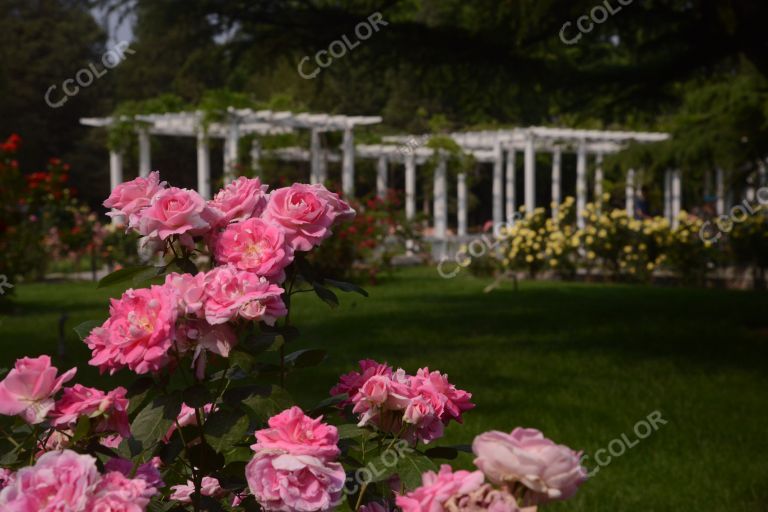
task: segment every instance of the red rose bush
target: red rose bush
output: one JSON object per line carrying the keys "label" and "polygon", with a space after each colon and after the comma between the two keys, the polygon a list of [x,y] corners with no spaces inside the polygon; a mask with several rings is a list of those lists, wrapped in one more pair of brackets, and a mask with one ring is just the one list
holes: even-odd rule
{"label": "red rose bush", "polygon": [[433,460],[456,458],[464,447],[438,445],[445,431],[475,407],[472,396],[439,371],[424,367],[411,372],[372,360],[361,360],[359,370],[342,375],[324,402],[304,408],[294,405],[284,386],[287,378],[324,360],[325,350],[309,348],[288,350],[300,334],[290,317],[294,295],[309,291],[333,307],[339,300],[334,289],[368,295],[356,285],[322,277],[309,255],[356,213],[340,196],[319,185],[296,184],[271,191],[257,179],[240,177],[206,201],[197,192],[168,186],[156,172],[117,186],[104,204],[127,230],[140,236],[139,248],[148,264],[124,268],[102,279],[100,286],[124,285],[127,290],[110,302],[107,320],[82,324],[76,330],[91,353],[89,364],[103,374],[133,373],[131,385],[104,390],[73,383],[77,369],[60,372],[47,355],[19,359],[12,370],[0,376],[0,510],[11,512],[256,511],[313,512],[341,510],[425,512],[474,511],[515,512],[570,498],[587,477],[578,453],[546,438],[538,430],[517,428],[508,434],[494,431],[478,435],[472,445],[476,470],[454,470]]}

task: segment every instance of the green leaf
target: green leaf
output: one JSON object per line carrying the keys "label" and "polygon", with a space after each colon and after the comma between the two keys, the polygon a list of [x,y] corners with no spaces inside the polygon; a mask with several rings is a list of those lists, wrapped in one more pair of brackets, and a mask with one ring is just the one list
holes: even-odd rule
{"label": "green leaf", "polygon": [[359,438],[361,437],[365,439],[375,436],[375,433],[368,429],[362,428],[354,424],[344,424],[336,426],[337,428],[339,439],[346,439]]}
{"label": "green leaf", "polygon": [[217,452],[223,452],[243,440],[247,433],[249,425],[249,417],[230,411],[218,411],[209,416],[205,423],[206,439]]}
{"label": "green leaf", "polygon": [[130,266],[118,270],[102,278],[98,283],[97,288],[102,288],[126,282],[131,281],[133,285],[137,286],[159,275],[164,271],[165,267],[143,266]]}
{"label": "green leaf", "polygon": [[436,471],[437,467],[431,459],[413,449],[408,449],[398,452],[401,456],[398,461],[396,471],[407,491],[419,487],[422,483],[421,475],[427,471]]}
{"label": "green leaf", "polygon": [[70,441],[73,444],[85,438],[88,434],[90,430],[90,419],[86,416],[81,416],[78,420],[75,427],[73,435]]}
{"label": "green leaf", "polygon": [[317,283],[313,283],[313,288],[318,297],[328,304],[331,308],[335,308],[339,305],[339,301],[337,296],[332,291],[325,287]]}
{"label": "green leaf", "polygon": [[189,456],[189,462],[205,474],[209,474],[223,467],[225,462],[224,456],[219,453],[215,450],[206,442],[201,442],[187,448]]}
{"label": "green leaf", "polygon": [[262,332],[260,333],[246,336],[239,344],[240,347],[252,355],[257,355],[269,350],[275,344],[278,337],[280,336],[278,332]]}
{"label": "green leaf", "polygon": [[333,396],[332,396],[321,401],[315,407],[311,409],[309,415],[313,417],[326,412],[333,409],[337,409],[337,405],[342,402],[348,398],[348,394],[345,393]]}
{"label": "green leaf", "polygon": [[187,389],[182,392],[182,398],[183,402],[190,407],[199,408],[213,402],[214,398],[208,389],[202,384],[198,383]]}
{"label": "green leaf", "polygon": [[454,447],[448,446],[442,446],[440,447],[435,447],[427,449],[424,453],[428,458],[434,459],[455,460],[458,456],[458,449]]}
{"label": "green leaf", "polygon": [[198,269],[196,265],[190,259],[186,258],[175,258],[168,267],[175,267],[182,273],[186,273],[194,275],[198,274]]}
{"label": "green leaf", "polygon": [[354,292],[359,294],[365,297],[369,296],[368,292],[361,287],[352,283],[344,282],[326,278],[323,280],[324,284],[327,284],[335,287],[345,292]]}
{"label": "green leaf", "polygon": [[88,337],[91,332],[94,328],[102,325],[102,322],[94,320],[88,320],[78,325],[73,329],[78,336],[81,341]]}
{"label": "green leaf", "polygon": [[241,402],[248,412],[250,417],[254,420],[264,422],[270,417],[290,407],[293,403],[291,398],[285,389],[279,386],[273,385],[268,396],[255,394],[245,399]]}
{"label": "green leaf", "polygon": [[138,413],[131,426],[132,437],[142,445],[142,451],[160,441],[174,422],[181,409],[181,396],[178,392],[174,394],[158,398],[154,400]]}
{"label": "green leaf", "polygon": [[327,351],[320,349],[304,349],[291,353],[285,357],[285,363],[296,368],[303,368],[316,366],[322,362],[327,356]]}

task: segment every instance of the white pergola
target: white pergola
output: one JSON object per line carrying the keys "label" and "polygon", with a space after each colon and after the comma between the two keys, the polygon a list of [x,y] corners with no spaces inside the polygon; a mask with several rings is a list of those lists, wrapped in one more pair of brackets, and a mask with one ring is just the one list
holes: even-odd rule
{"label": "white pergola", "polygon": [[[151,168],[149,136],[154,135],[195,137],[197,141],[197,167],[198,191],[205,198],[211,198],[209,138],[224,138],[224,181],[228,182],[235,178],[239,137],[250,134],[268,135],[287,133],[300,129],[310,130],[310,148],[291,147],[265,151],[260,148],[258,136],[252,140],[251,156],[255,167],[264,154],[281,160],[310,162],[310,183],[322,183],[328,178],[327,167],[329,162],[341,162],[342,190],[346,196],[353,197],[355,192],[355,158],[376,160],[376,192],[382,198],[388,190],[389,162],[405,167],[405,210],[407,218],[414,218],[416,211],[416,178],[418,167],[437,154],[437,164],[433,180],[433,238],[443,241],[449,238],[447,198],[447,155],[428,147],[429,135],[400,135],[383,137],[383,144],[355,146],[353,131],[355,127],[381,123],[382,117],[299,113],[284,111],[237,109],[229,107],[221,120],[204,125],[204,115],[201,111],[143,115],[127,118],[83,118],[81,124],[96,127],[108,127],[116,122],[129,121],[135,123],[139,150],[139,176],[147,176]],[[594,158],[593,183],[595,200],[599,202],[603,189],[603,156],[624,150],[631,142],[650,143],[669,139],[667,133],[567,129],[535,126],[500,130],[459,132],[448,134],[465,152],[473,155],[477,162],[492,164],[492,215],[494,224],[514,221],[518,200],[515,176],[517,151],[523,152],[524,166],[522,204],[528,213],[536,209],[536,153],[551,153],[551,196],[554,204],[562,202],[562,157],[564,153],[576,154],[576,201],[579,226],[584,226],[583,210],[587,202],[589,159]],[[679,170],[666,171],[664,180],[665,214],[675,225],[682,206],[681,175]],[[460,172],[457,176],[457,203],[456,236],[467,237],[468,198],[466,176]],[[123,181],[123,153],[118,150],[110,150],[110,176],[112,188]],[[626,209],[631,216],[635,214],[636,170],[630,169],[626,173]],[[320,134],[329,131],[343,131],[343,140],[338,152],[321,146]],[[717,172],[718,194],[722,194],[722,172]]]}

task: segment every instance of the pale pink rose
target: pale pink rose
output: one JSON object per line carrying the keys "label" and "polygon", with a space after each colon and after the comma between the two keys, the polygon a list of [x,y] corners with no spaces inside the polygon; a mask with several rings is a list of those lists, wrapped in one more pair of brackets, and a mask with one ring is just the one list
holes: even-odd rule
{"label": "pale pink rose", "polygon": [[443,506],[448,500],[457,495],[468,494],[480,488],[484,481],[484,477],[481,471],[470,472],[461,470],[454,472],[449,465],[441,465],[439,473],[428,471],[422,475],[422,486],[404,495],[396,496],[396,504],[405,512],[443,512]]}
{"label": "pale pink rose", "polygon": [[259,217],[265,209],[267,202],[267,185],[262,185],[258,178],[249,178],[241,176],[219,191],[209,203],[209,206],[220,212],[220,223],[224,224],[243,221],[255,217]]}
{"label": "pale pink rose", "polygon": [[413,392],[427,399],[445,424],[452,419],[461,422],[462,413],[475,407],[471,400],[471,393],[458,389],[448,381],[448,376],[437,371],[430,372],[427,367],[417,370],[416,376],[412,377],[410,381]]}
{"label": "pale pink rose", "polygon": [[87,508],[88,499],[101,479],[96,467],[96,459],[88,455],[81,455],[69,450],[46,452],[37,461],[34,466],[25,467],[19,470],[11,483],[0,492],[0,510],[11,512],[61,512],[65,511],[82,512],[92,509]]}
{"label": "pale pink rose", "polygon": [[104,201],[103,206],[115,209],[106,215],[113,216],[123,216],[127,217],[130,227],[136,228],[141,211],[150,205],[152,198],[159,192],[166,187],[166,182],[160,182],[159,172],[155,171],[150,173],[147,177],[138,177],[131,181],[119,184],[111,193],[107,200]]}
{"label": "pale pink rose", "polygon": [[165,240],[172,235],[181,235],[188,245],[192,236],[205,234],[217,220],[217,212],[208,207],[205,201],[196,191],[171,187],[162,190],[153,197],[150,205],[141,211],[138,229],[141,235]]}
{"label": "pale pink rose", "polygon": [[157,490],[141,478],[129,478],[119,471],[114,471],[106,474],[101,479],[91,495],[87,507],[82,511],[95,512],[145,512],[152,496],[157,494]]}
{"label": "pale pink rose", "polygon": [[[143,464],[139,465],[135,472],[135,478],[139,478],[145,481],[148,485],[147,489],[148,497],[151,497],[154,493],[154,489],[160,490],[164,485],[160,471],[161,461],[159,457],[155,457]],[[134,471],[134,464],[129,460],[121,458],[112,458],[104,464],[104,468],[105,472],[120,472],[125,476],[130,478]]]}
{"label": "pale pink rose", "polygon": [[185,274],[171,273],[166,276],[165,284],[175,290],[178,300],[179,314],[190,316],[198,315],[203,308],[206,297],[205,289],[204,274],[200,273],[194,275],[186,273]]}
{"label": "pale pink rose", "polygon": [[444,508],[453,512],[535,512],[535,507],[532,509],[520,509],[514,496],[509,493],[506,489],[494,489],[490,484],[483,484],[482,486],[468,493],[454,495],[444,504]]}
{"label": "pale pink rose", "polygon": [[119,387],[107,393],[100,390],[76,384],[70,388],[64,388],[62,395],[51,414],[51,424],[55,427],[74,427],[80,416],[87,416],[93,420],[98,419],[95,423],[94,432],[110,432],[119,434],[123,439],[131,436],[129,420],[127,412],[129,401],[126,397],[127,391],[124,387]]}
{"label": "pale pink rose", "polygon": [[[370,423],[375,424],[387,431],[391,431],[383,425],[381,421],[377,421],[378,416],[384,411],[405,411],[410,401],[410,390],[408,386],[392,377],[383,375],[374,375],[363,384],[353,398],[353,412],[360,415],[359,426],[364,426]],[[398,415],[402,418],[402,412]]]}
{"label": "pale pink rose", "polygon": [[[186,403],[182,403],[180,411],[175,422],[171,426],[163,438],[163,442],[168,442],[173,434],[176,430],[177,426],[183,428],[189,426],[194,426],[198,425],[197,414],[195,408],[190,407]],[[218,407],[214,407],[214,404],[210,403],[204,406],[202,411],[203,421],[213,411],[218,410]]]}
{"label": "pale pink rose", "polygon": [[22,358],[17,360],[14,367],[0,383],[0,414],[11,416],[19,415],[27,422],[31,424],[41,423],[55,404],[53,396],[60,390],[63,384],[73,378],[77,370],[74,368],[57,377],[58,370],[51,365],[50,356],[44,355],[36,358]]}
{"label": "pale pink rose", "polygon": [[313,186],[316,190],[317,195],[328,203],[334,217],[333,222],[335,223],[351,221],[355,218],[356,212],[348,203],[341,199],[339,195],[330,191],[321,184],[314,184]]}
{"label": "pale pink rose", "polygon": [[346,477],[345,472],[341,464],[334,462],[324,462],[320,459],[306,455],[274,454],[263,452],[260,456],[258,453],[246,467],[246,477],[250,490],[265,511],[303,512],[327,511],[338,505]]}
{"label": "pale pink rose", "polygon": [[335,427],[322,422],[322,417],[314,418],[307,416],[299,407],[294,406],[268,419],[269,428],[256,431],[255,435],[257,442],[250,447],[256,452],[265,451],[281,451],[295,455],[309,455],[326,461],[334,459],[339,455],[340,451],[337,445],[338,441],[338,433]]}
{"label": "pale pink rose", "polygon": [[0,491],[6,487],[12,482],[15,477],[15,473],[11,470],[6,468],[0,468]]}
{"label": "pale pink rose", "polygon": [[92,352],[92,358],[88,363],[99,368],[101,372],[108,370],[111,374],[126,366],[133,371],[140,374],[157,371],[169,362],[168,352],[173,343],[178,310],[176,294],[171,287],[154,285],[149,288],[134,290],[129,288],[120,299],[112,299],[110,307],[110,318],[100,327],[93,329],[85,341]]}
{"label": "pale pink rose", "polygon": [[287,311],[281,297],[284,290],[268,281],[264,278],[250,272],[237,270],[233,266],[229,265],[215,268],[205,274],[205,283],[208,296],[205,306],[205,317],[208,323],[214,325],[221,324],[240,317],[250,320],[263,321],[270,325],[274,325],[276,319],[286,315]]}
{"label": "pale pink rose", "polygon": [[416,396],[410,400],[403,414],[403,421],[416,427],[411,431],[406,433],[404,437],[412,441],[419,440],[426,444],[443,436],[444,430],[444,425],[432,406],[427,400],[420,396]]}
{"label": "pale pink rose", "polygon": [[[189,479],[186,484],[171,486],[172,492],[168,499],[187,504],[192,503],[192,497],[195,491],[194,482]],[[215,498],[224,496],[228,493],[221,488],[219,481],[213,477],[206,476],[202,478],[201,485],[201,495]]]}
{"label": "pale pink rose", "polygon": [[294,184],[289,187],[282,188],[272,191],[263,217],[267,220],[275,222],[281,225],[286,233],[286,238],[296,251],[308,251],[331,235],[330,227],[334,221],[336,214],[328,201],[318,194],[318,189],[311,185],[301,184]]}
{"label": "pale pink rose", "polygon": [[559,445],[544,437],[542,433],[536,429],[516,428],[509,434],[497,431],[486,432],[476,437],[473,443],[473,451],[476,456],[475,463],[493,483],[502,484],[521,483],[533,492],[526,494],[526,504],[536,504],[554,500],[564,500],[574,495],[577,489],[587,479],[587,472],[580,462],[581,452],[576,452],[563,445]]}
{"label": "pale pink rose", "polygon": [[230,264],[241,270],[246,270],[268,278],[274,282],[281,282],[285,280],[285,269],[293,260],[293,248],[288,244],[283,230],[279,225],[257,218],[252,218],[245,221],[228,225],[224,231],[216,236],[213,245],[214,258],[221,264]]}
{"label": "pale pink rose", "polygon": [[52,451],[60,451],[68,447],[70,443],[70,440],[74,434],[74,431],[70,429],[57,429],[51,428],[44,433],[41,440],[38,441],[37,446],[38,450],[35,455],[37,459],[44,453]]}
{"label": "pale pink rose", "polygon": [[238,342],[237,334],[230,324],[226,323],[217,325],[210,325],[204,320],[190,320],[178,326],[177,331],[177,348],[181,354],[192,351],[192,366],[195,370],[196,377],[200,380],[204,379],[209,352],[227,358],[231,350]]}
{"label": "pale pink rose", "polygon": [[358,361],[362,372],[353,371],[340,377],[339,383],[329,391],[332,396],[343,394],[347,394],[349,398],[339,404],[342,407],[352,404],[352,399],[364,383],[374,375],[382,375],[389,376],[393,374],[393,369],[385,363],[379,363],[370,359]]}

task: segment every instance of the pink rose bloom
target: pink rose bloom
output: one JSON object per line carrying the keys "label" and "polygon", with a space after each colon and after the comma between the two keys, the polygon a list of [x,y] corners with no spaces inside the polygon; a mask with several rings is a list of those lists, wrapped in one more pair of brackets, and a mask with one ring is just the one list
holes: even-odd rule
{"label": "pink rose bloom", "polygon": [[200,380],[204,379],[209,352],[227,358],[231,350],[238,342],[237,334],[230,324],[226,323],[215,325],[210,325],[204,320],[191,320],[178,326],[177,331],[177,346],[181,354],[192,351],[192,366],[195,370],[196,377]]}
{"label": "pink rose bloom", "polygon": [[119,471],[106,473],[95,488],[84,511],[93,512],[145,512],[151,498],[157,491],[141,478],[129,478]]}
{"label": "pink rose bloom", "polygon": [[119,387],[108,393],[95,389],[76,384],[70,388],[65,388],[51,415],[52,419],[51,425],[55,427],[74,427],[79,417],[86,416],[92,419],[98,418],[94,432],[115,432],[125,439],[131,436],[129,420],[127,412],[129,401],[126,397],[127,391],[124,387]]}
{"label": "pink rose bloom", "polygon": [[184,274],[172,273],[166,276],[165,284],[173,289],[177,296],[179,311],[179,315],[194,316],[199,314],[203,308],[206,297],[204,280],[205,274],[199,273],[194,276],[187,273]]}
{"label": "pink rose bloom", "polygon": [[160,182],[159,172],[155,171],[150,173],[147,177],[139,177],[131,181],[119,184],[111,193],[107,200],[102,203],[105,207],[115,209],[106,215],[113,216],[126,216],[130,227],[136,228],[142,210],[149,206],[154,196],[159,192],[166,187],[166,182]]}
{"label": "pink rose bloom", "polygon": [[209,324],[215,325],[224,323],[239,317],[249,320],[262,321],[270,325],[274,325],[276,318],[287,315],[287,310],[281,297],[283,289],[250,272],[238,270],[229,265],[215,268],[205,274],[205,283],[208,296],[205,306],[205,317]]}
{"label": "pink rose bloom", "polygon": [[100,480],[94,458],[88,455],[81,455],[69,450],[44,453],[33,466],[25,467],[19,470],[12,482],[0,492],[0,510],[11,512],[57,512],[70,511],[79,512],[93,509],[87,508],[88,498]]}
{"label": "pink rose bloom", "polygon": [[[189,479],[186,484],[172,486],[173,493],[169,497],[169,499],[186,504],[192,503],[192,497],[195,491],[194,482]],[[228,493],[221,488],[219,481],[216,478],[207,476],[202,478],[201,485],[201,495],[215,498],[224,496]]]}
{"label": "pink rose bloom", "polygon": [[257,218],[252,218],[242,222],[231,224],[214,239],[213,248],[215,259],[222,264],[230,264],[241,270],[246,270],[268,278],[275,282],[285,281],[285,269],[293,260],[293,248],[287,243],[283,230],[276,224]]}
{"label": "pink rose bloom", "polygon": [[443,422],[447,424],[449,420],[453,419],[460,423],[462,413],[475,407],[471,400],[472,394],[458,389],[448,381],[448,376],[437,371],[430,372],[426,367],[418,370],[416,376],[411,378],[411,384],[414,392],[428,399]]}
{"label": "pink rose bloom", "polygon": [[494,489],[490,484],[484,484],[477,489],[465,494],[457,494],[452,497],[445,503],[444,508],[448,510],[459,512],[536,512],[536,507],[529,509],[520,509],[514,496],[504,489]]}
{"label": "pink rose bloom", "polygon": [[362,372],[354,371],[341,376],[338,384],[329,391],[331,395],[347,394],[349,398],[343,402],[339,404],[342,408],[346,405],[352,404],[352,399],[362,385],[369,379],[375,375],[391,376],[394,370],[388,365],[384,363],[379,363],[370,359],[358,361]]}
{"label": "pink rose bloom", "polygon": [[350,221],[354,219],[356,215],[355,211],[348,203],[341,199],[339,195],[330,191],[321,184],[310,185],[315,188],[318,196],[327,202],[331,210],[333,217],[333,222],[336,223]]}
{"label": "pink rose bloom", "polygon": [[[148,497],[151,497],[154,493],[154,489],[159,489],[163,487],[164,483],[159,469],[161,465],[161,461],[159,457],[154,457],[149,462],[139,465],[135,472],[135,477],[144,480],[148,485],[147,489]],[[104,468],[105,472],[120,472],[125,476],[130,478],[133,473],[134,464],[129,460],[121,458],[112,458],[104,464]]]}
{"label": "pink rose bloom", "polygon": [[331,235],[330,227],[334,222],[336,214],[328,201],[318,194],[318,189],[311,185],[301,184],[294,184],[289,187],[282,188],[272,191],[263,217],[267,220],[277,223],[283,227],[288,241],[296,251],[308,251]]}
{"label": "pink rose bloom", "polygon": [[110,308],[110,318],[100,327],[95,328],[85,340],[93,355],[88,364],[99,367],[101,372],[109,370],[111,375],[120,368],[127,367],[139,374],[154,372],[166,365],[169,359],[168,352],[173,344],[178,307],[176,296],[171,287],[154,285],[147,289],[127,290],[119,300],[112,298]]}
{"label": "pink rose bloom", "polygon": [[11,483],[15,477],[15,473],[11,470],[6,468],[0,468],[0,491],[6,487],[11,484]]}
{"label": "pink rose bloom", "polygon": [[375,422],[376,418],[382,410],[391,411],[404,411],[410,402],[410,391],[408,386],[392,377],[383,375],[375,375],[366,381],[358,391],[353,399],[353,413],[361,415],[358,425],[363,426],[373,422],[381,426],[381,422]]}
{"label": "pink rose bloom", "polygon": [[219,191],[208,204],[220,212],[220,223],[224,224],[243,221],[255,217],[259,217],[265,209],[267,202],[267,185],[262,185],[258,178],[249,178],[241,176]]}
{"label": "pink rose bloom", "polygon": [[484,481],[484,477],[481,471],[468,472],[463,470],[454,472],[450,466],[445,464],[440,467],[439,473],[428,471],[422,475],[422,486],[405,495],[396,496],[396,504],[405,512],[443,512],[443,505],[450,499],[456,495],[468,494],[480,488]]}
{"label": "pink rose bloom", "polygon": [[196,191],[171,187],[162,190],[153,197],[150,206],[141,211],[138,229],[141,235],[165,240],[172,235],[181,235],[183,243],[190,245],[192,236],[202,235],[211,229],[211,224],[216,222],[217,218],[216,212],[208,207],[205,201]]}
{"label": "pink rose bloom", "polygon": [[257,454],[246,467],[246,477],[250,490],[265,511],[303,512],[327,511],[338,505],[341,497],[346,475],[341,464],[334,462],[324,462],[318,458],[306,455],[273,454],[263,451],[261,455]]}
{"label": "pink rose bloom", "polygon": [[444,425],[430,403],[421,396],[417,396],[410,400],[403,414],[403,421],[416,427],[412,432],[408,432],[406,437],[413,441],[418,440],[428,443],[443,436],[444,430]]}
{"label": "pink rose bloom", "polygon": [[74,368],[57,377],[58,370],[51,365],[50,356],[44,355],[36,358],[22,358],[17,360],[14,367],[0,383],[0,414],[10,416],[19,415],[27,422],[31,424],[41,423],[55,404],[53,396],[60,390],[63,384],[73,378],[77,370]]}
{"label": "pink rose bloom", "polygon": [[521,483],[531,490],[534,494],[526,493],[526,504],[536,504],[554,500],[564,500],[574,495],[577,489],[587,479],[587,472],[580,462],[581,452],[576,452],[563,445],[559,445],[548,439],[538,430],[518,427],[509,434],[497,431],[486,432],[476,437],[473,443],[473,451],[476,456],[475,463],[493,483],[499,484]]}
{"label": "pink rose bloom", "polygon": [[[180,411],[175,422],[171,426],[162,441],[168,443],[173,433],[177,430],[177,425],[182,428],[189,426],[194,426],[198,425],[197,416],[195,409],[182,402]],[[203,416],[204,420],[212,411],[218,410],[211,402],[203,407]]]}
{"label": "pink rose bloom", "polygon": [[268,421],[269,428],[256,431],[255,435],[257,443],[250,447],[256,452],[267,451],[280,451],[296,455],[309,455],[325,461],[335,459],[340,453],[338,446],[338,433],[336,427],[323,423],[321,417],[314,419],[308,416],[298,407],[294,406],[272,417]]}

